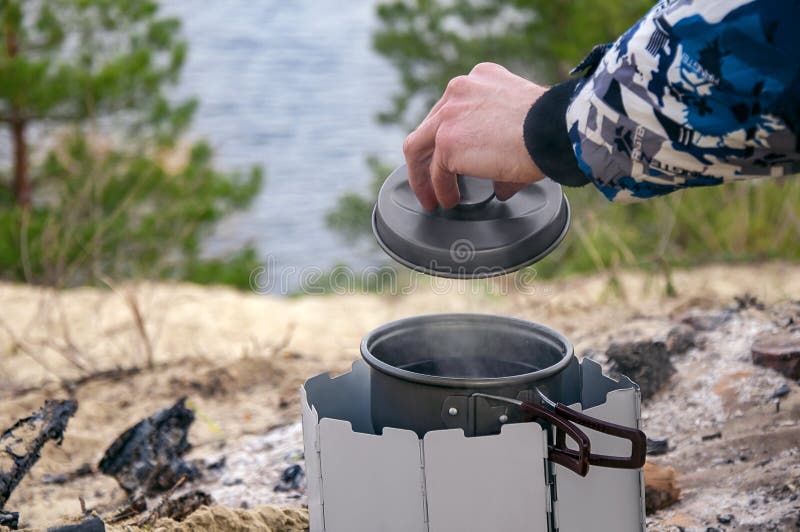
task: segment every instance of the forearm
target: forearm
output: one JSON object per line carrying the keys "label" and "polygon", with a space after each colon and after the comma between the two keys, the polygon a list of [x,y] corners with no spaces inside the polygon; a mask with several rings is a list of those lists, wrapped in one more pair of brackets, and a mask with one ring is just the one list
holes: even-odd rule
{"label": "forearm", "polygon": [[[796,51],[800,43],[800,9],[787,2],[706,2],[689,4],[680,2],[659,3],[604,54],[593,74],[569,86],[557,86],[539,99],[529,112],[525,130],[526,146],[537,165],[548,175],[570,186],[592,181],[610,200],[647,199],[687,187],[712,185],[738,179],[786,175],[800,171],[798,132],[800,97],[800,60]],[[553,113],[564,112],[564,119],[556,126]],[[562,96],[567,87],[571,95],[567,103]],[[542,138],[558,139],[544,144]]]}

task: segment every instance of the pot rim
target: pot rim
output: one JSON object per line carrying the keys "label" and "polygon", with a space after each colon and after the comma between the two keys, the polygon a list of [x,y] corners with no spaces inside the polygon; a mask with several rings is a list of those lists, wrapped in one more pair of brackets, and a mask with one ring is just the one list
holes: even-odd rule
{"label": "pot rim", "polygon": [[[399,319],[380,326],[369,332],[361,341],[360,348],[362,357],[371,367],[387,375],[406,381],[447,388],[487,388],[527,384],[547,378],[566,368],[574,356],[574,350],[572,344],[564,335],[544,325],[521,319],[491,314],[471,313],[441,313],[422,315]],[[370,347],[376,340],[387,337],[401,329],[419,323],[427,323],[434,321],[442,323],[451,322],[485,322],[486,320],[506,323],[523,327],[535,333],[544,341],[556,346],[562,353],[562,357],[557,363],[533,372],[501,377],[481,378],[446,377],[417,373],[396,367],[381,360],[371,353]]]}

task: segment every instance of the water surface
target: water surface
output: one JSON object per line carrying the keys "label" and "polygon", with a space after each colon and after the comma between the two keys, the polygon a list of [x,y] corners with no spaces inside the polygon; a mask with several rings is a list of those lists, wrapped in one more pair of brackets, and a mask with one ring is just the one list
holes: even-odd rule
{"label": "water surface", "polygon": [[180,18],[191,49],[176,96],[198,96],[200,103],[193,132],[208,139],[215,148],[218,165],[223,168],[245,168],[252,164],[263,164],[267,178],[264,189],[248,211],[239,213],[222,223],[207,243],[207,253],[221,255],[249,241],[254,243],[265,260],[268,256],[275,269],[316,266],[324,269],[343,262],[357,266],[381,261],[383,256],[370,247],[353,248],[325,227],[324,216],[342,193],[365,188],[371,178],[364,161],[367,154],[375,154],[394,165],[401,161],[402,130],[376,125],[375,114],[386,108],[397,83],[395,71],[371,49],[371,35],[376,25],[375,0],[296,0],[226,1],[166,0],[162,10]]}

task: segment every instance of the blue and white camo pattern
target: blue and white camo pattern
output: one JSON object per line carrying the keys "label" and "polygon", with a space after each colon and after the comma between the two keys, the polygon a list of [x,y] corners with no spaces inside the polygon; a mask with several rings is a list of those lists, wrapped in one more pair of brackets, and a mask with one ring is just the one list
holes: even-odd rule
{"label": "blue and white camo pattern", "polygon": [[713,185],[735,180],[800,173],[798,134],[800,115],[800,2],[791,0],[662,0],[612,45],[590,77],[578,87],[567,110],[567,130],[580,168],[611,201],[646,199],[688,187]]}

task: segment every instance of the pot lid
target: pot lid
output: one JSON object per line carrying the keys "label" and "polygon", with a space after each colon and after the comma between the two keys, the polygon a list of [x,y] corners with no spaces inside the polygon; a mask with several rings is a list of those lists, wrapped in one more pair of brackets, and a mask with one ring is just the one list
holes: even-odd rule
{"label": "pot lid", "polygon": [[482,278],[510,273],[541,260],[557,246],[566,234],[570,219],[569,204],[559,184],[549,179],[545,179],[524,188],[507,201],[501,201],[494,197],[492,181],[468,176],[458,176],[461,203],[453,209],[438,208],[431,212],[425,211],[410,188],[405,165],[398,168],[386,179],[379,192],[372,218],[373,233],[383,250],[396,261],[414,270],[438,276],[454,278]]}

